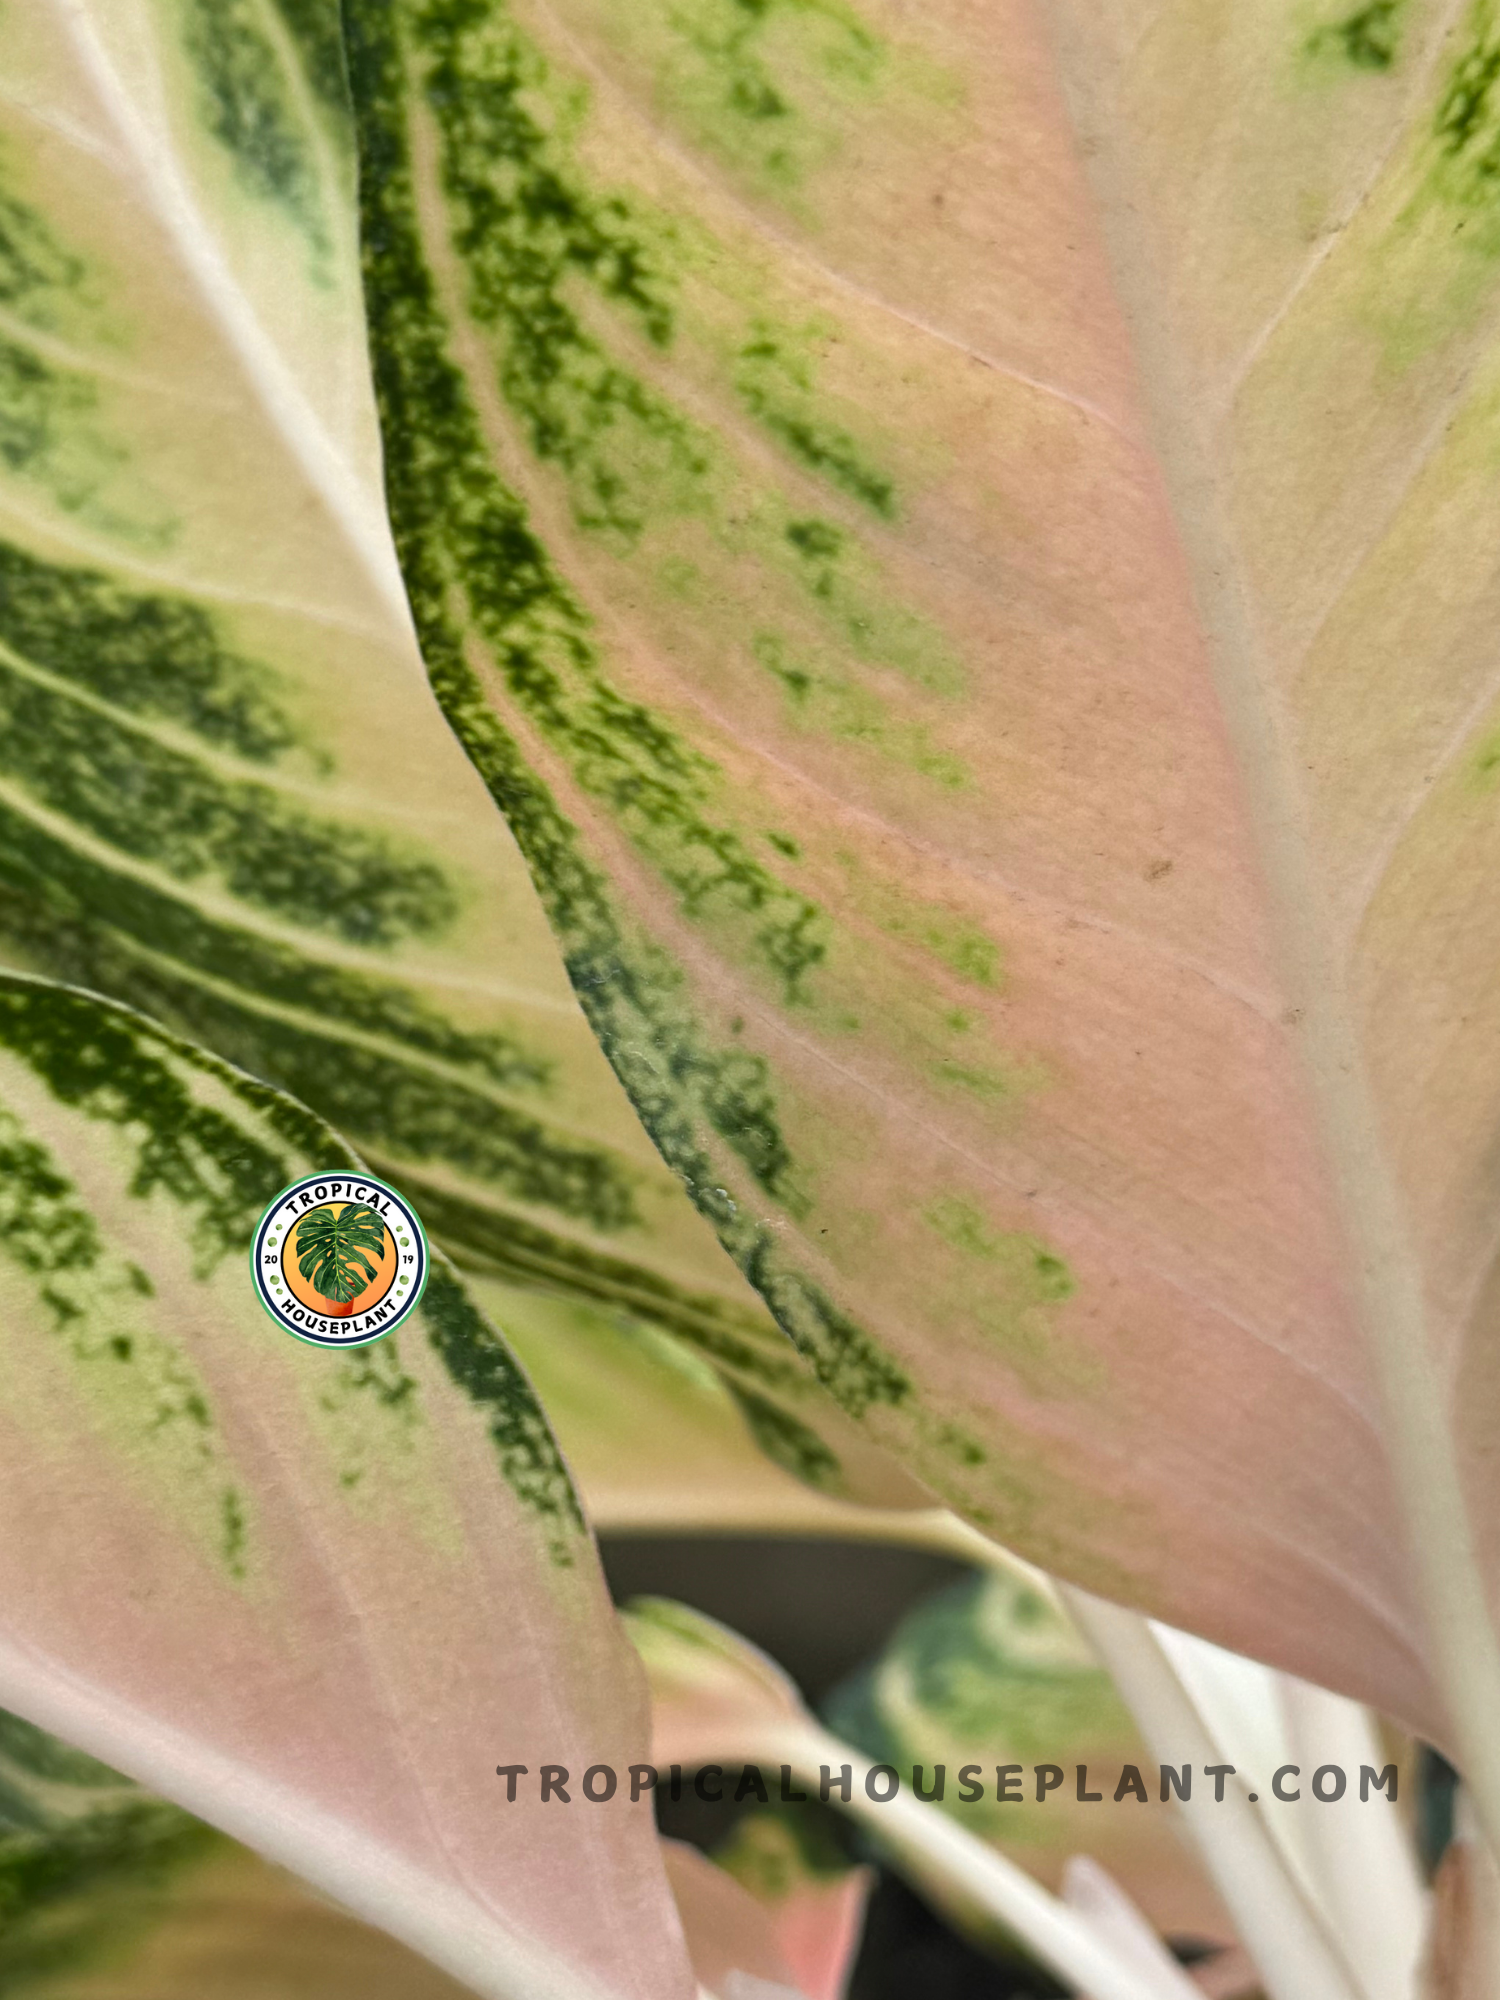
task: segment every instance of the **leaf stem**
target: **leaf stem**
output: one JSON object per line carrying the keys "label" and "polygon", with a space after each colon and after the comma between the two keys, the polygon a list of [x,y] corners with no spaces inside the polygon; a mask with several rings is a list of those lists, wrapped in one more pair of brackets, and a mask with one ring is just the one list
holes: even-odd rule
{"label": "leaf stem", "polygon": [[[837,1775],[845,1764],[852,1770],[848,1811],[876,1836],[881,1847],[905,1859],[915,1873],[941,1895],[966,1903],[1014,1934],[1059,1977],[1092,2000],[1181,2000],[1180,1984],[1147,1974],[1119,1954],[1089,1920],[1046,1890],[1028,1874],[935,1808],[900,1792],[883,1804],[868,1796],[865,1780],[876,1767],[850,1746],[810,1721],[777,1731],[774,1746],[761,1745],[761,1753],[787,1761],[801,1783],[820,1787],[824,1765]],[[1323,2000],[1309,1992],[1305,2000]]]}
{"label": "leaf stem", "polygon": [[[1418,1969],[1428,1923],[1427,1899],[1412,1846],[1395,1812],[1364,1807],[1351,1793],[1340,1802],[1315,1804],[1304,1823],[1320,1889],[1371,2000],[1410,2000],[1417,1991]],[[1294,1753],[1307,1769],[1325,1761],[1351,1773],[1365,1763],[1377,1768],[1384,1763],[1369,1715],[1352,1701],[1287,1676],[1278,1675]]]}
{"label": "leaf stem", "polygon": [[[1288,1866],[1243,1786],[1228,1782],[1222,1800],[1208,1800],[1200,1791],[1181,1805],[1186,1824],[1242,1940],[1262,1974],[1269,2000],[1367,2000],[1340,1950]],[[1210,1766],[1220,1760],[1214,1741],[1145,1618],[1065,1585],[1060,1590],[1066,1607],[1105,1664],[1155,1756],[1166,1762]]]}

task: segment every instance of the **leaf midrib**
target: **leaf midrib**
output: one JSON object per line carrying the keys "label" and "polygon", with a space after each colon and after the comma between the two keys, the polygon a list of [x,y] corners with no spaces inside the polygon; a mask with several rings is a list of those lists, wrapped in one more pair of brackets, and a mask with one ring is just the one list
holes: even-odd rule
{"label": "leaf midrib", "polygon": [[264,413],[343,536],[398,633],[411,634],[410,612],[384,508],[332,440],[292,369],[266,331],[222,254],[163,135],[154,132],[113,66],[92,21],[90,0],[54,0],[77,58],[137,174],[154,212],[239,364]]}
{"label": "leaf midrib", "polygon": [[822,260],[805,240],[778,227],[764,211],[710,172],[659,123],[646,118],[638,102],[592,54],[546,0],[535,0],[536,10],[572,62],[641,131],[650,150],[662,155],[707,195],[710,205],[725,209],[778,257],[804,267],[822,282],[869,308],[989,371],[1104,424],[1132,443],[1140,442],[1124,419],[1100,402],[1034,374],[1001,357],[973,347],[969,342],[873,291],[857,279]]}
{"label": "leaf midrib", "polygon": [[1130,148],[1104,103],[1085,35],[1067,4],[1047,8],[1063,82],[1132,345],[1151,442],[1192,584],[1192,593],[1264,877],[1274,945],[1296,1011],[1304,1080],[1345,1239],[1356,1314],[1384,1405],[1389,1455],[1410,1541],[1433,1667],[1490,1842],[1500,1851],[1500,1660],[1438,1371],[1431,1353],[1422,1279],[1364,1066],[1331,912],[1321,885],[1284,708],[1272,693],[1243,562],[1220,496],[1212,441],[1193,421],[1202,390],[1158,308],[1169,292],[1158,281],[1133,214],[1150,203],[1130,167]]}

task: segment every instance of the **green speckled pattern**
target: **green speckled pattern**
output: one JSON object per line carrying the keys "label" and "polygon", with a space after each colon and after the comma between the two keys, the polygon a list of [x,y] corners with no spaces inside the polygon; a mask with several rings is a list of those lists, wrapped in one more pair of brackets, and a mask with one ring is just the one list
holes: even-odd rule
{"label": "green speckled pattern", "polygon": [[[134,1202],[168,1201],[179,1217],[174,1229],[201,1283],[244,1256],[267,1195],[303,1173],[358,1165],[342,1143],[299,1105],[156,1030],[141,1018],[76,991],[0,975],[0,1050],[24,1066],[81,1137],[91,1121],[114,1128],[124,1192]],[[8,1110],[0,1110],[0,1159],[5,1169],[5,1194],[0,1206],[0,1253],[35,1286],[37,1326],[51,1322],[78,1361],[130,1378],[141,1408],[140,1430],[166,1443],[169,1428],[180,1421],[199,1434],[195,1449],[212,1457],[215,1417],[184,1352],[150,1328],[162,1284],[109,1243],[64,1167]],[[447,1267],[435,1267],[416,1320],[453,1380],[487,1414],[504,1476],[525,1505],[577,1530],[583,1525],[565,1470],[525,1377]],[[227,1484],[217,1498],[222,1554],[232,1574],[244,1575],[247,1530],[243,1499]],[[397,1409],[416,1388],[405,1376],[394,1387],[386,1377],[400,1366],[393,1340],[377,1369],[353,1367],[387,1409]],[[200,1077],[224,1086],[230,1101],[204,1101]]]}
{"label": "green speckled pattern", "polygon": [[[731,274],[735,250],[696,215],[598,169],[621,124],[607,87],[534,26],[526,7],[464,1],[345,11],[361,137],[367,295],[394,527],[434,689],[525,853],[585,1011],[653,1140],[781,1325],[850,1415],[902,1411],[878,1435],[919,1439],[922,1475],[991,1516],[975,1423],[927,1414],[912,1399],[912,1374],[808,1264],[785,1222],[818,1241],[824,1163],[798,1155],[760,1013],[778,1007],[802,1035],[869,1036],[906,1060],[916,1048],[936,1092],[1002,1118],[1047,1085],[1043,1062],[993,1045],[990,1020],[957,1002],[1001,987],[1002,946],[961,909],[923,895],[852,847],[806,855],[806,827],[771,818],[683,701],[683,676],[730,674],[735,698],[779,709],[782,729],[846,771],[890,772],[905,797],[961,797],[973,784],[959,726],[969,672],[936,617],[899,593],[885,541],[905,506],[870,410],[822,389],[823,358],[852,336],[837,314]],[[813,36],[851,105],[880,103],[883,45],[848,9],[788,6],[672,20],[740,118],[764,56],[795,66]],[[1047,1312],[1068,1295],[1002,1262],[991,1266],[990,1317],[1009,1328],[1022,1376],[1028,1339],[1048,1348]],[[688,967],[704,948],[735,970],[749,1004],[704,1009]],[[782,1461],[821,1466],[748,1382],[742,1408]],[[670,937],[631,906],[633,883],[659,885],[678,915]],[[641,655],[654,646],[671,666],[656,701],[639,691]],[[1099,1373],[1082,1357],[1055,1365],[1058,1384]],[[871,926],[899,943],[899,956],[870,960]],[[798,171],[796,202],[812,200],[816,176]],[[766,84],[756,117],[782,117]]]}
{"label": "green speckled pattern", "polygon": [[[798,843],[770,829],[753,859],[726,775],[659,715],[613,686],[601,631],[538,534],[527,505],[494,467],[473,385],[455,367],[448,323],[416,224],[407,111],[391,95],[399,60],[418,64],[425,80],[410,117],[433,107],[455,259],[476,321],[495,341],[497,394],[540,464],[557,466],[578,533],[643,561],[660,531],[642,510],[686,523],[681,542],[714,536],[720,565],[753,558],[816,648],[847,680],[795,664],[791,644],[769,628],[752,633],[751,655],[828,737],[885,749],[945,789],[965,783],[961,761],[894,722],[851,664],[861,654],[950,702],[963,685],[962,669],[915,615],[880,603],[886,587],[857,530],[798,510],[769,482],[734,505],[744,475],[728,446],[616,357],[570,301],[582,281],[657,350],[678,342],[679,296],[698,251],[677,224],[628,198],[594,193],[562,143],[585,116],[586,92],[569,89],[503,7],[459,5],[351,15],[351,45],[368,151],[364,178],[369,295],[397,535],[438,697],[516,832],[559,935],[582,1003],[653,1137],[748,1275],[851,1413],[906,1396],[905,1377],[729,1194],[709,1146],[720,1141],[781,1210],[805,1217],[810,1199],[781,1128],[765,1057],[704,1036],[686,1008],[679,970],[641,931],[561,810],[556,791],[485,696],[464,649],[465,617],[525,723],[663,879],[686,918],[718,937],[788,1009],[815,1008],[833,936],[827,916],[782,873]],[[751,315],[731,360],[735,393],[801,463],[875,517],[895,515],[895,484],[863,466],[845,434],[788,414],[811,389],[808,365]],[[988,985],[996,947],[979,936],[944,955]],[[952,1057],[941,1074],[955,1087],[992,1095],[992,1071]],[[678,555],[664,569],[675,596],[702,597],[708,575]],[[916,940],[943,927],[908,909],[893,918]]]}
{"label": "green speckled pattern", "polygon": [[[180,397],[160,387],[152,342],[174,338],[182,299],[153,292],[172,265],[160,241],[133,267],[114,254],[109,190],[77,159],[28,158],[20,125],[0,143],[0,341],[15,332],[15,393],[0,367],[0,952],[15,962],[136,1004],[319,1108],[386,1173],[408,1181],[448,1247],[473,1264],[639,1311],[747,1365],[750,1379],[792,1405],[817,1400],[812,1375],[755,1358],[780,1341],[640,1136],[572,1002],[513,849],[419,684],[402,639],[380,629],[331,520],[288,512],[289,443],[234,412],[243,388],[221,332],[190,307]],[[353,261],[352,155],[336,9],[253,0],[228,10],[162,0],[163,55],[186,61],[206,149],[198,168],[253,258],[267,255],[326,342],[304,361],[335,438],[350,395],[326,378],[328,352],[363,366],[356,298],[336,278]],[[242,471],[236,503],[200,511],[201,469],[227,453]],[[725,1094],[748,1106],[765,1087],[750,1058],[726,1066]],[[767,1106],[755,1144],[773,1176],[781,1156]],[[786,1424],[834,1423],[784,1407]],[[258,550],[259,574],[241,575],[245,548]]]}
{"label": "green speckled pattern", "polygon": [[[90,1692],[86,1741],[115,1743],[124,1764],[241,1830],[246,1786],[339,1838],[360,1840],[374,1880],[414,1875],[430,1895],[464,1893],[447,1872],[457,1843],[479,1843],[471,1868],[501,1873],[465,1921],[484,1930],[489,1956],[587,1953],[590,1939],[560,1911],[554,1933],[504,1904],[517,1853],[546,1850],[545,1828],[497,1836],[452,1748],[473,1701],[624,1762],[646,1747],[617,1634],[568,1472],[526,1375],[439,1252],[417,1314],[375,1354],[331,1355],[287,1339],[260,1308],[245,1268],[251,1229],[268,1196],[295,1177],[360,1166],[343,1142],[305,1108],[131,1012],[76,989],[0,974],[0,1358],[8,1381],[0,1485],[11,1531],[1,1563],[0,1677],[10,1698],[27,1697],[26,1660],[63,1661]],[[54,1838],[0,1839],[0,1916],[136,1856],[143,1865],[201,1837],[184,1815],[128,1793]],[[588,1830],[601,1865],[648,1872],[652,1856],[629,1827],[598,1823]],[[6,1767],[33,1739],[0,1729],[0,1823],[7,1813]],[[40,1776],[60,1784],[93,1774],[51,1754]],[[443,1860],[425,1853],[426,1813],[443,1817]],[[319,1881],[327,1850],[314,1844],[297,1863]],[[452,1698],[434,1660],[465,1690]]]}
{"label": "green speckled pattern", "polygon": [[[661,1154],[843,1407],[972,1519],[1044,1564],[1241,1644],[1255,1605],[1308,1676],[1427,1701],[1407,1583],[1391,1565],[1389,1467],[1371,1433],[1379,1400],[1351,1219],[1410,1204],[1418,1287],[1459,1349],[1493,1263],[1495,1058],[1492,932],[1493,793],[1473,780],[1493,731],[1493,549],[1479,532],[1495,469],[1495,212],[1485,195],[1496,92],[1491,0],[1184,7],[738,0],[343,0],[360,157],[365,291],[395,537],[434,691],[523,850],[589,1020]],[[1446,1082],[1435,1098],[1399,1055],[1414,1035]],[[1376,1108],[1331,1108],[1368,1062]],[[1463,1173],[1438,1168],[1450,1119],[1464,1128]]]}

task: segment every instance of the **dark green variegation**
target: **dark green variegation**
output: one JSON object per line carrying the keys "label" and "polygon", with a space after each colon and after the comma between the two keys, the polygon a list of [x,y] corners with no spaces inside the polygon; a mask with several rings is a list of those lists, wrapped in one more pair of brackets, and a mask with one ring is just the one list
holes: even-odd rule
{"label": "dark green variegation", "polygon": [[[165,109],[200,206],[226,249],[240,305],[203,295],[191,240],[158,231],[85,149],[30,145],[25,120],[0,106],[0,304],[19,359],[12,389],[0,361],[0,956],[130,1002],[313,1104],[415,1201],[443,1244],[474,1267],[641,1313],[705,1348],[781,1411],[787,1437],[818,1424],[825,1440],[801,1460],[837,1485],[845,1446],[807,1371],[789,1367],[778,1336],[642,1139],[578,1015],[514,850],[417,677],[403,620],[393,614],[379,490],[354,260],[352,162],[336,7],[251,0],[227,8],[164,0],[154,17],[161,61],[185,83]],[[137,55],[124,14],[91,26],[127,84]],[[298,410],[256,410],[264,370],[295,377]],[[17,71],[52,60],[41,15],[28,44],[13,27]],[[774,1173],[776,1139],[768,1127],[761,1152]]]}
{"label": "dark green variegation", "polygon": [[[817,864],[727,757],[718,701],[785,699],[783,727],[807,737],[821,783],[854,769],[919,813],[970,785],[961,721],[967,669],[889,543],[903,508],[897,447],[871,409],[819,388],[817,351],[842,339],[879,368],[838,317],[750,257],[743,236],[647,195],[630,115],[576,71],[565,37],[503,0],[368,7],[344,9],[361,137],[367,304],[396,540],[435,692],[524,852],[584,1010],[655,1144],[800,1353],[849,1414],[913,1448],[922,1477],[1007,1533],[1041,1534],[1040,1467],[996,1464],[962,1399],[942,1412],[915,1399],[910,1372],[845,1304],[787,1226],[820,1237],[817,1204],[839,1134],[825,1129],[800,1159],[788,1131],[766,1010],[838,1045],[866,1034],[893,1060],[919,1051],[928,1079],[1001,1131],[1046,1079],[1042,1065],[995,1044],[974,999],[1003,987],[996,945],[947,900],[926,901],[893,867],[816,828]],[[1058,1350],[1046,1308],[1068,1295],[1066,1268],[1044,1242],[1028,1241],[1062,1276],[1050,1292],[996,1261],[992,1314],[1006,1341],[1034,1349],[1050,1394],[1090,1373]],[[764,1445],[812,1473],[824,1460],[794,1442],[763,1381],[742,1381],[744,1412]],[[738,1001],[702,1006],[695,982],[703,951],[732,967]],[[889,85],[908,108],[923,67],[889,51]],[[727,92],[759,43],[690,37],[730,61]],[[852,11],[832,9],[825,26],[882,60]],[[694,741],[693,684],[703,685],[714,749]],[[837,915],[803,884],[843,874]],[[655,706],[626,683],[637,669],[666,690]],[[619,154],[618,186],[597,164]],[[881,99],[854,90],[857,116]]]}
{"label": "dark green variegation", "polygon": [[[1500,1650],[1493,1635],[1495,1118],[1500,1103],[1493,506],[1499,447],[1496,0],[1153,1],[629,0],[44,0],[0,10],[0,758],[0,1491],[0,1697],[258,1838],[494,1999],[676,2000],[691,1988],[644,1818],[494,1816],[458,1720],[577,1761],[638,1757],[645,1734],[567,1468],[523,1368],[442,1258],[412,1326],[376,1354],[308,1355],[253,1312],[242,1261],[251,1218],[299,1169],[370,1162],[544,1354],[589,1478],[627,1526],[714,1485],[726,1517],[829,1518],[803,1489],[871,1493],[887,1446],[975,1524],[1060,1574],[1385,1705],[1457,1750],[1500,1843]],[[911,1630],[864,1692],[872,1744],[906,1741],[898,1706],[977,1715],[1059,1635],[1018,1597],[999,1646],[976,1599]],[[301,1268],[337,1304],[371,1275],[379,1225],[326,1213],[309,1221]],[[1069,1727],[1098,1679],[1075,1660],[1053,1719]],[[694,1460],[676,1485],[642,1469],[642,1440]]]}
{"label": "dark green variegation", "polygon": [[0,1711],[0,1981],[7,1995],[48,2000],[90,1992],[96,1982],[129,1977],[134,1954],[159,1926],[183,1922],[182,1892],[206,1867],[234,1852],[229,1843],[196,1819],[16,1716]]}
{"label": "dark green variegation", "polygon": [[[288,1338],[261,1310],[244,1268],[252,1229],[268,1198],[292,1179],[361,1163],[308,1109],[128,1010],[72,988],[0,973],[0,1343],[8,1436],[0,1487],[9,1529],[0,1558],[0,1691],[7,1703],[70,1729],[226,1831],[244,1833],[498,2000],[539,1979],[575,1977],[591,1946],[561,1910],[551,1926],[505,1910],[512,1867],[464,1772],[434,1778],[435,1745],[457,1740],[476,1700],[537,1709],[527,1727],[639,1753],[626,1663],[568,1471],[525,1374],[440,1253],[414,1316],[375,1353],[328,1354]],[[0,1731],[0,1813],[17,1831],[0,1839],[0,1919],[83,1890],[99,1872],[192,1849],[192,1823],[13,1724]],[[453,1887],[427,1856],[421,1829],[430,1810],[443,1812],[449,1840],[478,1839],[472,1871],[499,1870],[488,1901],[468,1901],[462,1933],[433,1938],[423,1912]],[[394,1811],[385,1741],[349,1689],[377,1681],[384,1713],[407,1740],[431,1739],[406,1778],[418,1790]],[[651,1836],[595,1824],[610,1867],[640,1870],[648,1894],[655,1864]],[[356,1213],[313,1281],[344,1288],[372,1239]],[[105,1785],[109,1799],[63,1825],[39,1811],[59,1786]],[[491,1606],[526,1603],[524,1620],[496,1650]],[[454,1693],[433,1681],[433,1658],[465,1663]],[[336,1850],[352,1839],[362,1850],[357,1876],[341,1871]],[[545,1828],[514,1831],[533,1850]]]}
{"label": "dark green variegation", "polygon": [[[1496,10],[1491,0],[981,8],[951,0],[342,0],[359,150],[364,278],[391,522],[433,690],[523,851],[587,1016],[655,1145],[826,1388],[975,1524],[1045,1566],[1238,1647],[1250,1626],[1301,1674],[1429,1716],[1458,1699],[1500,1823],[1500,1654],[1481,1608],[1494,1568],[1467,1525],[1494,1515],[1496,1457],[1484,1426],[1455,1419],[1453,1366],[1487,1382],[1495,1295],[1496,867],[1493,489],[1497,451]],[[1421,1622],[1413,1576],[1390,1565],[1405,1510],[1447,1608]],[[1450,1662],[1440,1700],[1425,1645],[1463,1627],[1479,1667]]]}
{"label": "dark green variegation", "polygon": [[0,1981],[9,2000],[266,2000],[268,1993],[319,1995],[319,2000],[461,2000],[467,1990],[391,1939],[360,1924],[290,1875],[19,1717],[0,1712]]}
{"label": "dark green variegation", "polygon": [[5,1990],[20,1993],[90,1961],[118,1937],[119,1913],[111,1908],[102,1920],[98,1905],[110,1891],[145,1892],[215,1845],[213,1834],[188,1814],[146,1794],[117,1773],[15,1715],[0,1711],[0,1964]]}
{"label": "dark green variegation", "polygon": [[[146,1263],[117,1251],[68,1165],[69,1149],[97,1142],[118,1162],[124,1191],[136,1204],[164,1198],[177,1213],[171,1225],[195,1282],[222,1281],[248,1250],[254,1220],[282,1185],[309,1172],[358,1169],[359,1160],[312,1112],[133,1014],[82,992],[0,973],[0,1054],[21,1065],[65,1124],[66,1144],[58,1151],[43,1127],[34,1130],[16,1095],[0,1092],[0,1155],[5,1181],[0,1203],[0,1253],[17,1282],[29,1287],[37,1326],[49,1325],[77,1363],[140,1385],[143,1435],[185,1422],[206,1465],[224,1464],[209,1393],[181,1342],[150,1329],[167,1288]],[[558,1559],[570,1561],[568,1537],[583,1525],[568,1479],[524,1376],[465,1298],[451,1271],[438,1267],[419,1310],[435,1351],[493,1425],[505,1478],[556,1529]],[[348,1270],[376,1246],[373,1211],[353,1209],[353,1226],[314,1233],[307,1260],[330,1284],[349,1285]],[[224,1525],[221,1551],[231,1574],[246,1574],[242,1495],[227,1478],[214,1498]],[[388,1343],[377,1364],[406,1385],[379,1398],[394,1409],[413,1391]],[[383,1380],[357,1361],[350,1385],[379,1391]],[[230,1276],[229,1292],[254,1293]]]}

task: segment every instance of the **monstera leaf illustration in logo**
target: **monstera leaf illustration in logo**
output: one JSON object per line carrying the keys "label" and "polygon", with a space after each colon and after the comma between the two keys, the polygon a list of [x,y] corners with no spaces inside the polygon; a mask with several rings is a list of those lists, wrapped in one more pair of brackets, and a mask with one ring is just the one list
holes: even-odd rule
{"label": "monstera leaf illustration in logo", "polygon": [[377,1264],[385,1249],[385,1226],[380,1216],[365,1204],[351,1203],[338,1208],[323,1206],[310,1210],[297,1226],[297,1251],[300,1273],[320,1295],[344,1308],[377,1277]]}

